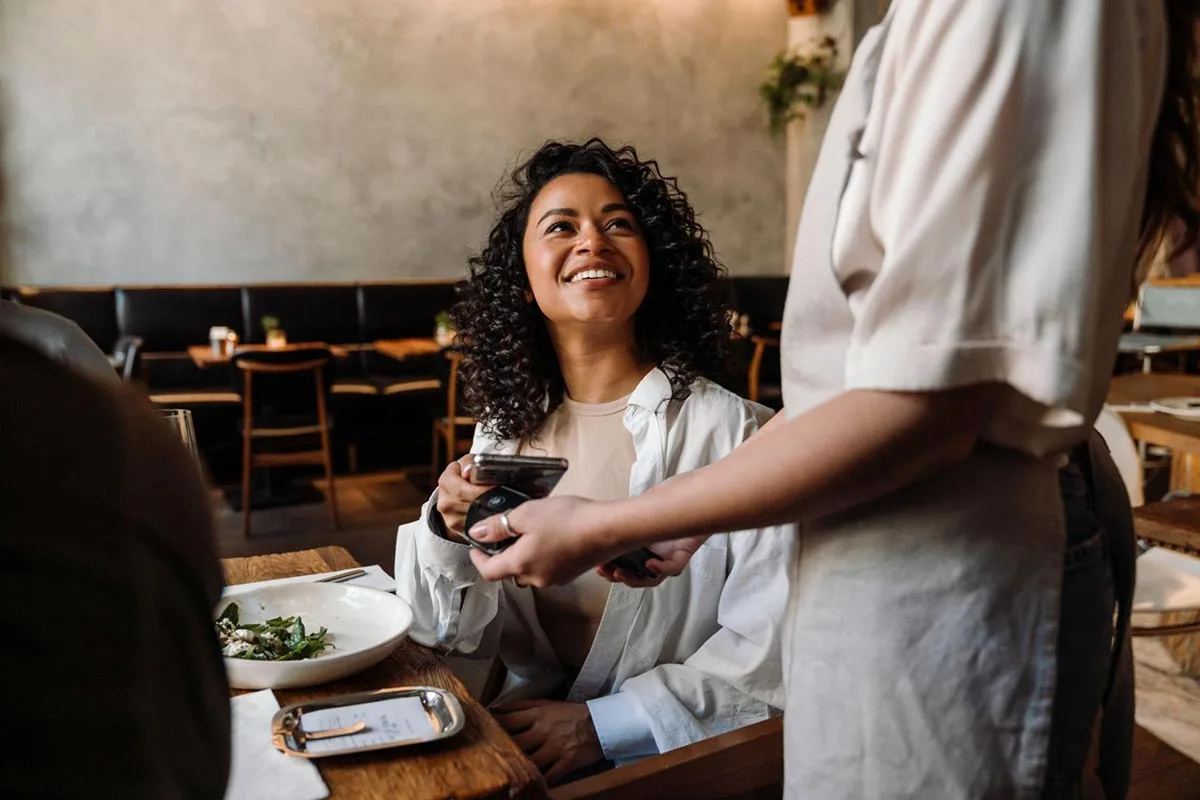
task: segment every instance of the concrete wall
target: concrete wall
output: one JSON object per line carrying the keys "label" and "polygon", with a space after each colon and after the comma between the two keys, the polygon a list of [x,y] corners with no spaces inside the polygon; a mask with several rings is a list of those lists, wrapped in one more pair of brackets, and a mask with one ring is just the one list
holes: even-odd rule
{"label": "concrete wall", "polygon": [[[784,270],[790,272],[793,255],[793,245],[808,187],[837,96],[822,108],[809,111],[805,118],[789,124],[787,132],[787,148],[785,174],[786,214],[784,248]],[[843,71],[848,70],[854,51],[864,35],[881,17],[886,5],[880,0],[843,0],[832,6],[828,12],[817,16],[794,17],[788,20],[788,47],[797,50],[809,49],[814,41],[828,35],[837,40],[839,47],[839,57]]]}
{"label": "concrete wall", "polygon": [[784,0],[48,0],[0,0],[0,108],[10,281],[36,284],[189,283],[375,279],[459,275],[467,255],[479,247],[493,219],[490,191],[515,158],[550,137],[599,136],[636,145],[681,179],[733,273],[778,272],[785,225],[784,142],[769,136],[756,91],[766,65],[787,40]]}

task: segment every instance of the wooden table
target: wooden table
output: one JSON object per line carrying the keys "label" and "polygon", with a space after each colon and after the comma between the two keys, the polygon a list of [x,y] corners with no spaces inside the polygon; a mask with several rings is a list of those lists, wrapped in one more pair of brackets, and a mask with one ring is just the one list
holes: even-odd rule
{"label": "wooden table", "polygon": [[[270,348],[265,345],[240,345],[236,348],[238,352],[252,351],[288,352],[286,351],[323,347],[328,349],[334,358],[346,358],[349,354],[349,350],[344,347],[316,342],[310,343],[290,343],[283,347]],[[230,363],[232,357],[228,355],[214,355],[211,345],[194,345],[187,348],[187,353],[197,367],[203,368]]]}
{"label": "wooden table", "polygon": [[1200,337],[1192,335],[1147,333],[1139,331],[1131,331],[1121,335],[1118,345],[1118,353],[1139,356],[1142,361],[1144,375],[1152,372],[1152,356],[1169,353],[1181,354],[1180,369],[1186,364],[1186,353],[1200,350]]}
{"label": "wooden table", "polygon": [[374,350],[391,358],[401,361],[411,357],[423,355],[431,355],[439,352],[444,348],[434,338],[405,338],[401,339],[378,340],[373,343]]}
{"label": "wooden table", "polygon": [[[1170,487],[1172,491],[1200,491],[1200,420],[1194,421],[1152,411],[1120,411],[1130,431],[1132,438],[1140,442],[1172,449],[1172,461]],[[1168,373],[1120,375],[1112,380],[1106,400],[1109,405],[1124,406],[1148,403],[1152,400],[1168,397],[1200,396],[1200,376]]]}
{"label": "wooden table", "polygon": [[[447,689],[459,697],[467,717],[466,728],[454,738],[438,744],[315,760],[334,800],[342,798],[428,800],[451,798],[458,800],[531,800],[545,797],[545,784],[537,769],[434,652],[407,641],[384,662],[355,676],[320,687],[275,691],[281,705],[346,693],[415,685],[429,685]],[[234,584],[354,568],[360,566],[343,547],[326,547],[313,550],[222,560],[227,582]]]}
{"label": "wooden table", "polygon": [[1138,536],[1156,543],[1200,557],[1200,496],[1180,498],[1166,502],[1148,504],[1132,510]]}
{"label": "wooden table", "polygon": [[[1168,397],[1200,396],[1200,376],[1194,375],[1152,373],[1118,376],[1112,380],[1106,400],[1110,405],[1123,406],[1148,403],[1152,400]],[[1176,451],[1200,455],[1200,421],[1182,419],[1171,415],[1150,411],[1122,411],[1121,415],[1129,426],[1132,437],[1137,440],[1170,448]]]}

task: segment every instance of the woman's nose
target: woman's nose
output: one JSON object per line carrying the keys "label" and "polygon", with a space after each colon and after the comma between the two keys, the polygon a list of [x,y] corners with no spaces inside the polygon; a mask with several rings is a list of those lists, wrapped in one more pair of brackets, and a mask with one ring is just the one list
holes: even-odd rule
{"label": "woman's nose", "polygon": [[599,227],[590,223],[585,223],[581,226],[575,249],[576,253],[583,253],[598,254],[610,251],[611,247],[606,235]]}

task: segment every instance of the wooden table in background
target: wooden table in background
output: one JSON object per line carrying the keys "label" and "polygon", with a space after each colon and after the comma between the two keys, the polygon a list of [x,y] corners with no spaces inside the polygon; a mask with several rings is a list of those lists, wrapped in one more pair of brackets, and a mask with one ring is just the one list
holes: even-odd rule
{"label": "wooden table in background", "polygon": [[[239,345],[236,351],[260,351],[283,352],[294,350],[323,347],[327,348],[334,358],[344,358],[348,356],[349,352],[348,348],[317,342],[309,343],[290,343],[283,347],[269,348],[265,345]],[[197,367],[201,368],[230,363],[231,357],[227,355],[214,356],[211,345],[194,345],[187,348],[187,353]]]}
{"label": "wooden table in background", "polygon": [[[281,706],[340,694],[414,685],[431,685],[451,691],[458,697],[467,716],[466,728],[454,738],[436,744],[314,760],[328,786],[331,800],[351,799],[462,800],[536,799],[545,797],[544,782],[537,769],[434,652],[407,641],[387,659],[375,667],[340,681],[308,689],[275,690]],[[222,560],[229,585],[360,567],[343,547],[327,547],[313,550]]]}
{"label": "wooden table in background", "polygon": [[[1200,491],[1200,420],[1194,421],[1152,411],[1121,411],[1121,416],[1129,427],[1131,436],[1138,441],[1169,448],[1173,454],[1170,490]],[[1167,373],[1117,375],[1111,382],[1106,400],[1109,405],[1124,406],[1147,403],[1153,400],[1169,397],[1200,396],[1200,376]]]}
{"label": "wooden table in background", "polygon": [[1133,510],[1135,525],[1138,536],[1175,549],[1187,552],[1195,556],[1200,556],[1200,496],[1179,498],[1166,502],[1147,504]]}
{"label": "wooden table in background", "polygon": [[436,354],[444,348],[434,338],[407,338],[403,339],[376,340],[373,344],[375,351],[397,360],[403,360],[410,357]]}

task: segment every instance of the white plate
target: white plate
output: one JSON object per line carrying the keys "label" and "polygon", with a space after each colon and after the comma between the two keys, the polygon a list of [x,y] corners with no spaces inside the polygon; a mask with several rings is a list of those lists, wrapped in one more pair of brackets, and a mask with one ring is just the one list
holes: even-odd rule
{"label": "white plate", "polygon": [[1150,406],[1153,410],[1170,415],[1187,419],[1200,419],[1200,397],[1175,397],[1173,398],[1162,398],[1150,401]]}
{"label": "white plate", "polygon": [[329,583],[304,583],[264,587],[221,599],[213,616],[219,616],[229,602],[237,602],[241,622],[261,622],[274,617],[301,616],[308,632],[328,628],[330,648],[313,658],[293,661],[258,661],[234,658],[224,658],[229,684],[236,689],[280,689],[312,686],[343,678],[379,663],[401,643],[413,620],[413,612],[407,603],[391,594],[373,589]]}

